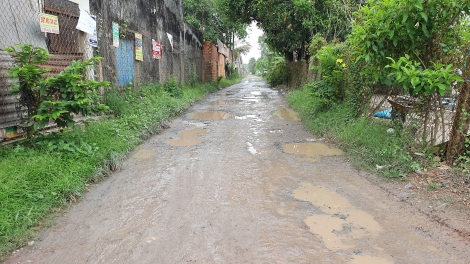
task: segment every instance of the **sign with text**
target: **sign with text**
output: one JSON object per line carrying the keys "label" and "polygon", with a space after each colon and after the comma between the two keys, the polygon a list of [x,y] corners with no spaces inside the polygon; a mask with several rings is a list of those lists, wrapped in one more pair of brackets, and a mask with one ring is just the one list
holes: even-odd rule
{"label": "sign with text", "polygon": [[136,60],[141,61],[143,61],[143,57],[142,42],[142,35],[138,33],[135,33],[135,55]]}
{"label": "sign with text", "polygon": [[[98,47],[98,40],[96,28],[96,26],[95,24],[94,33],[92,34],[88,34],[89,45],[93,47]],[[92,15],[91,17],[96,21],[96,16]]]}
{"label": "sign with text", "polygon": [[76,29],[87,33],[91,35],[92,35],[96,33],[96,20],[91,16],[86,11],[80,10],[80,15],[79,20],[77,24]]}
{"label": "sign with text", "polygon": [[119,48],[119,24],[118,24],[114,22],[112,22],[112,32],[113,42],[113,46],[117,48],[118,46]]}
{"label": "sign with text", "polygon": [[156,40],[152,39],[152,49],[153,59],[158,60],[162,59],[162,49],[161,42],[157,42]]}
{"label": "sign with text", "polygon": [[58,18],[57,16],[41,13],[40,16],[40,24],[41,32],[57,34],[59,34],[59,23]]}

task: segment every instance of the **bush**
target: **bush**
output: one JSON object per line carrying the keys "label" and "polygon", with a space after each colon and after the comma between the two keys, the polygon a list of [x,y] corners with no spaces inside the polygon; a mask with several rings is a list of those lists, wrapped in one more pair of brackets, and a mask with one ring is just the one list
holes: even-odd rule
{"label": "bush", "polygon": [[52,119],[59,127],[70,127],[76,125],[72,114],[81,114],[85,116],[92,113],[107,109],[107,107],[99,102],[99,98],[98,91],[99,87],[105,87],[109,86],[109,82],[98,82],[86,79],[86,73],[89,67],[93,66],[94,62],[98,61],[102,58],[96,57],[86,61],[74,61],[59,74],[45,79],[43,75],[50,70],[43,69],[43,65],[49,60],[49,55],[45,49],[28,45],[18,45],[19,51],[14,46],[5,49],[15,60],[15,64],[9,72],[12,77],[19,81],[13,83],[12,91],[20,95],[20,105],[27,108],[27,116],[21,125],[27,129],[29,139],[36,130],[46,127]]}
{"label": "bush", "polygon": [[269,84],[274,87],[280,85],[287,83],[288,78],[289,74],[289,70],[287,64],[284,59],[280,57],[276,57],[271,63],[266,78]]}
{"label": "bush", "polygon": [[172,75],[163,85],[163,89],[171,96],[176,98],[180,98],[183,94],[178,84],[178,79],[174,76]]}

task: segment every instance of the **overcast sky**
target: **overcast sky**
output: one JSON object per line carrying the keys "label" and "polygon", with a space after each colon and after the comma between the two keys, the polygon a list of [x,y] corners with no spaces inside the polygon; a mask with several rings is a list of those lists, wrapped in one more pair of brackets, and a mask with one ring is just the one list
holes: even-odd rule
{"label": "overcast sky", "polygon": [[254,22],[249,26],[248,31],[248,35],[246,39],[245,39],[251,46],[250,52],[246,55],[242,55],[243,63],[248,63],[250,59],[250,58],[255,57],[253,58],[257,59],[261,56],[261,52],[259,48],[258,41],[259,36],[261,36],[263,32],[262,31],[262,30],[257,27],[255,22]]}

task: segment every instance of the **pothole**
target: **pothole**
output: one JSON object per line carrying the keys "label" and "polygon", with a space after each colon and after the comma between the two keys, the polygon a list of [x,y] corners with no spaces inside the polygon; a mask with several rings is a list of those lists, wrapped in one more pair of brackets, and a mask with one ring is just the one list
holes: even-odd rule
{"label": "pothole", "polygon": [[240,103],[237,101],[222,101],[218,100],[220,101],[213,101],[206,104],[213,105],[236,105]]}
{"label": "pothole", "polygon": [[306,142],[304,143],[294,143],[283,145],[282,148],[285,153],[298,155],[302,156],[297,160],[302,161],[313,162],[317,161],[318,157],[323,156],[337,156],[345,154],[342,150],[335,148],[331,148],[323,143],[315,142]]}
{"label": "pothole", "polygon": [[147,150],[144,149],[140,150],[134,154],[133,155],[132,157],[136,159],[138,159],[145,160],[150,158],[155,155],[155,151]]}
{"label": "pothole", "polygon": [[298,121],[300,120],[297,113],[294,110],[286,108],[283,108],[274,114],[285,120],[290,121]]}
{"label": "pothole", "polygon": [[379,236],[383,229],[379,223],[374,218],[374,217],[365,211],[363,211],[351,204],[347,198],[335,192],[330,191],[325,188],[319,186],[315,186],[308,182],[304,182],[301,186],[293,192],[293,197],[301,201],[310,202],[314,207],[318,208],[323,214],[309,216],[304,219],[304,223],[309,227],[309,231],[317,236],[324,243],[325,247],[333,251],[348,251],[355,248],[359,240],[369,241]]}
{"label": "pothole", "polygon": [[171,146],[181,147],[182,146],[193,146],[206,141],[198,138],[197,140],[197,136],[201,134],[207,134],[207,131],[204,129],[192,129],[190,130],[186,130],[179,133],[180,138],[176,139],[172,139],[165,142],[167,144]]}
{"label": "pothole", "polygon": [[193,113],[189,115],[191,119],[206,120],[215,120],[232,119],[235,117],[234,116],[225,112],[220,112],[217,111],[213,112],[203,112]]}

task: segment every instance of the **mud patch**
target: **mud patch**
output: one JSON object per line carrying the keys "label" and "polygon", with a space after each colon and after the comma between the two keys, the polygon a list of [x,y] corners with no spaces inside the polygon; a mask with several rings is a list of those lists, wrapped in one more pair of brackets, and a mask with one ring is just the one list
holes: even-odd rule
{"label": "mud patch", "polygon": [[294,111],[294,110],[286,108],[283,108],[274,114],[285,120],[290,121],[297,122],[295,121],[300,121],[300,119],[298,116],[297,112]]}
{"label": "mud patch", "polygon": [[165,142],[167,144],[171,146],[177,146],[175,147],[186,146],[193,146],[206,141],[204,140],[195,138],[199,135],[202,134],[207,134],[207,131],[204,129],[192,129],[190,130],[186,130],[179,133],[180,137],[180,138],[176,139],[172,139]]}
{"label": "mud patch", "polygon": [[284,152],[290,154],[302,155],[298,160],[300,161],[313,162],[317,161],[318,157],[323,156],[339,156],[345,154],[339,149],[335,148],[331,148],[323,143],[315,142],[308,142],[304,143],[297,143],[287,144],[282,146]]}
{"label": "mud patch", "polygon": [[[294,198],[303,201],[307,201],[320,210],[323,214],[315,215],[307,217],[303,222],[309,227],[309,231],[317,236],[330,251],[350,251],[355,248],[359,240],[368,241],[375,239],[383,230],[380,224],[375,220],[373,216],[364,211],[360,210],[351,204],[348,199],[336,193],[319,186],[315,186],[308,182],[304,182],[299,189],[296,189],[293,193]],[[391,263],[386,259],[373,258],[368,256],[357,256],[353,257],[359,261],[355,263]],[[378,262],[361,262],[361,259],[365,261],[370,259],[371,261],[375,260]]]}
{"label": "mud patch", "polygon": [[351,262],[349,263],[354,264],[393,264],[394,262],[390,260],[383,258],[368,256],[355,256]]}
{"label": "mud patch", "polygon": [[132,156],[133,158],[143,160],[149,159],[154,156],[155,156],[155,152],[150,150],[148,150],[142,149],[144,150],[140,150],[133,155]]}
{"label": "mud patch", "polygon": [[206,120],[214,120],[233,119],[234,117],[234,116],[225,112],[201,112],[197,113],[193,113],[189,115],[191,119]]}

